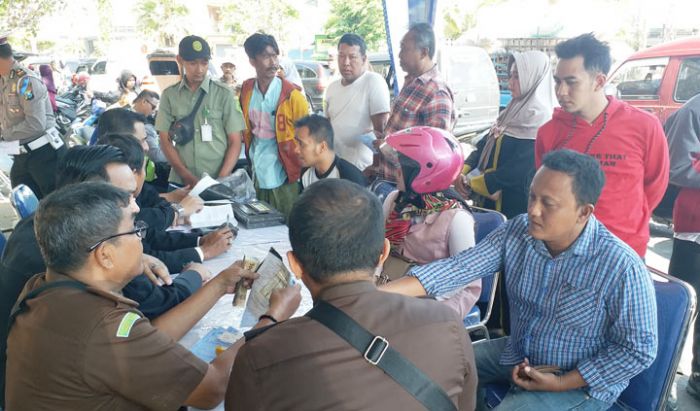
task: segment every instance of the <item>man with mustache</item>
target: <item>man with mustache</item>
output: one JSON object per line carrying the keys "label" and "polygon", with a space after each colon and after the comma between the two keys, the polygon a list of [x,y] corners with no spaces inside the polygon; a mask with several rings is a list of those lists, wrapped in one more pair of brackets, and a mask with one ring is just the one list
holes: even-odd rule
{"label": "man with mustache", "polygon": [[245,40],[244,47],[250,63],[256,69],[256,77],[243,82],[240,97],[241,107],[246,128],[243,133],[245,144],[246,155],[252,166],[257,196],[261,200],[268,202],[287,217],[300,191],[301,164],[296,153],[295,128],[293,123],[309,114],[309,108],[304,95],[300,91],[299,87],[277,76],[279,48],[273,36],[256,32]]}

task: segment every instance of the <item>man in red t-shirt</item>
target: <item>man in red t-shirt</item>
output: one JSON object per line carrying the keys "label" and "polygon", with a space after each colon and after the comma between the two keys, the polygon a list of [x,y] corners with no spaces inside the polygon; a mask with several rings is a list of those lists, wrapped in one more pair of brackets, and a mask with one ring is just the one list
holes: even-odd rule
{"label": "man in red t-shirt", "polygon": [[555,49],[559,59],[554,76],[557,96],[561,108],[555,109],[552,119],[538,130],[535,148],[536,167],[540,166],[543,155],[550,151],[566,148],[587,154],[599,160],[606,177],[606,182],[595,211],[596,217],[614,234],[636,251],[643,258],[649,238],[649,222],[652,210],[658,205],[667,187],[669,176],[669,160],[667,144],[661,124],[655,116],[616,99],[605,95],[604,88],[611,63],[609,46],[595,38],[592,34],[584,34],[558,44]]}

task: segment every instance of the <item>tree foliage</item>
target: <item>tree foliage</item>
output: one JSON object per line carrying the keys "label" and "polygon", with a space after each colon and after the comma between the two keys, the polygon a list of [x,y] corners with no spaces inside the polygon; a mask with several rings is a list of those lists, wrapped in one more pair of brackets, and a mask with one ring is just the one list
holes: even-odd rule
{"label": "tree foliage", "polygon": [[476,27],[477,23],[477,16],[480,10],[486,7],[505,2],[507,0],[479,0],[472,3],[472,8],[467,8],[460,2],[452,1],[450,5],[444,9],[443,17],[445,22],[444,35],[446,39],[452,40],[456,40],[464,33]]}
{"label": "tree foliage", "polygon": [[137,6],[138,20],[137,29],[148,38],[156,42],[161,47],[175,47],[180,38],[186,34],[184,29],[185,25],[185,17],[189,14],[189,10],[182,0],[141,0]]}
{"label": "tree foliage", "polygon": [[299,10],[289,0],[257,0],[253,2],[227,1],[221,9],[221,21],[226,32],[230,32],[232,43],[242,45],[246,38],[256,32],[262,32],[273,35],[279,44],[287,44],[290,37],[292,24],[299,19]]}
{"label": "tree foliage", "polygon": [[362,36],[370,50],[376,50],[378,47],[386,42],[386,33],[385,29],[383,8],[380,0],[331,0],[331,13],[325,25],[326,34],[330,36],[337,41],[344,33],[354,33]]}
{"label": "tree foliage", "polygon": [[65,5],[64,0],[0,0],[0,32],[6,32],[25,31],[29,34],[36,35],[41,18],[52,13]]}

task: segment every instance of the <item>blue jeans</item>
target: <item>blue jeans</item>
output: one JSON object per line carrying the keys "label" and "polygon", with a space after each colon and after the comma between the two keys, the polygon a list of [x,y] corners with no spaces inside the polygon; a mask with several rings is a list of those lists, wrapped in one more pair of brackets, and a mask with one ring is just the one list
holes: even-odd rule
{"label": "blue jeans", "polygon": [[542,392],[528,391],[514,385],[511,378],[512,366],[504,366],[499,364],[500,357],[505,348],[508,337],[491,340],[484,340],[477,342],[473,345],[479,382],[477,394],[477,410],[485,410],[490,409],[485,402],[485,393],[484,386],[489,383],[502,384],[509,384],[510,388],[502,401],[494,409],[500,411],[523,410],[565,410],[588,411],[607,410],[611,405],[594,398],[590,397],[584,389],[580,389],[563,392]]}

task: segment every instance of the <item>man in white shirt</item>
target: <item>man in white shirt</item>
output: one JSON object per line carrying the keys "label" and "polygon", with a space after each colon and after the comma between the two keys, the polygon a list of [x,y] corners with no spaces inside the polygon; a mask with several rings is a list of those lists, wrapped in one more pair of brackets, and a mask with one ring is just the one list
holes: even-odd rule
{"label": "man in white shirt", "polygon": [[336,153],[343,158],[362,170],[373,163],[372,141],[378,136],[382,138],[384,128],[388,120],[390,108],[390,99],[388,87],[381,75],[367,71],[366,45],[361,36],[347,32],[341,37],[338,47],[338,66],[341,78],[328,85],[325,98],[325,113],[330,120],[335,133]]}

